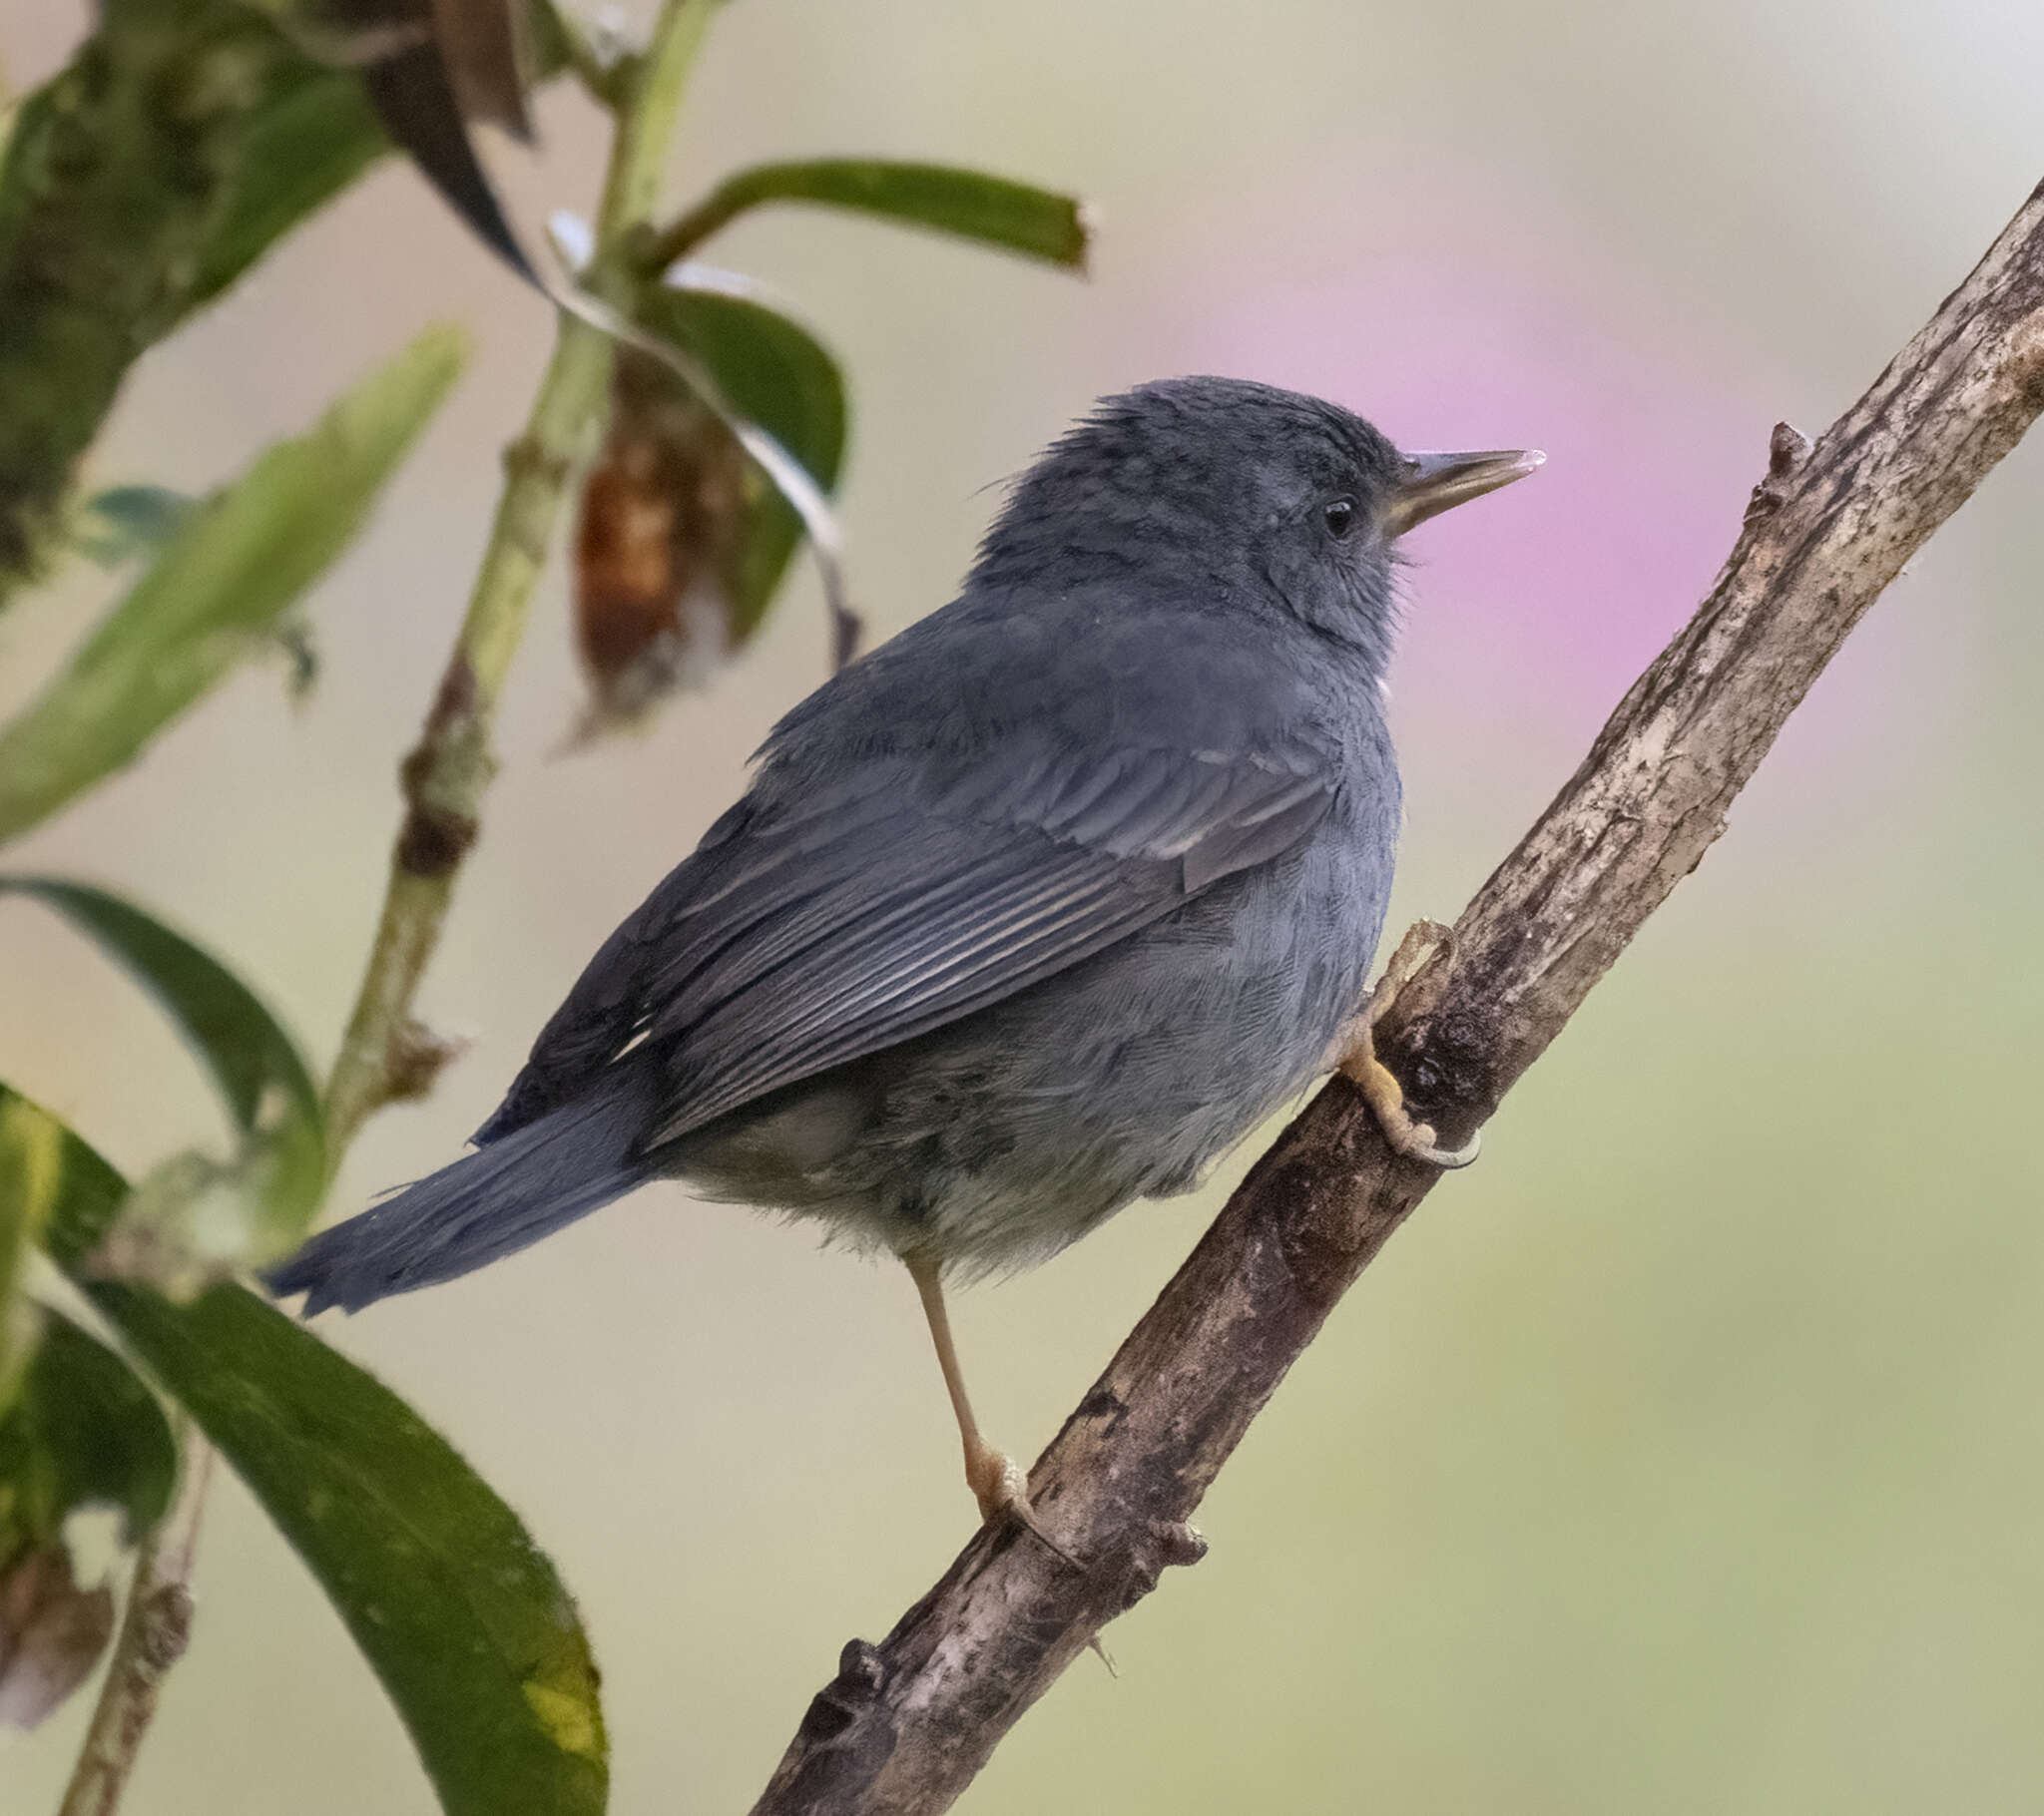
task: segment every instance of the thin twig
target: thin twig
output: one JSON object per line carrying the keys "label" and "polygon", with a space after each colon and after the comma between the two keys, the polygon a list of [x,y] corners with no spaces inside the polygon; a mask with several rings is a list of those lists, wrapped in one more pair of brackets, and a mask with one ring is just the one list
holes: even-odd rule
{"label": "thin twig", "polygon": [[[2044,410],[2044,189],[2039,189],[1969,277],[1856,404],[1812,446],[1782,429],[1734,552],[1700,612],[1626,695],[1574,778],[1489,880],[1377,1029],[1378,1054],[1400,1074],[1415,1109],[1450,1145],[1463,1142],[1550,1042],[1651,913],[1701,859],[1784,722],[1873,599]],[[1074,1571],[1026,1537],[984,1531],[878,1647],[852,1640],[831,1683],[812,1702],[754,1816],[930,1816],[952,1804],[1011,1726],[1103,1627],[1204,1547],[1187,1522],[1240,1438],[1341,1295],[1440,1175],[1388,1152],[1353,1088],[1337,1076],[1266,1153],[1034,1468],[1029,1493],[1039,1519],[1088,1568]]]}
{"label": "thin twig", "polygon": [[[417,1075],[409,1032],[416,990],[439,939],[461,862],[477,836],[481,801],[495,766],[489,747],[495,714],[574,467],[586,453],[607,402],[614,354],[611,338],[589,322],[564,313],[552,359],[522,435],[505,451],[506,481],[467,612],[417,745],[401,769],[407,811],[394,848],[385,902],[371,954],[326,1092],[330,1151],[337,1159],[367,1117],[391,1098],[393,1080]],[[630,66],[629,92],[617,108],[617,131],[596,224],[598,257],[652,210],[686,80],[718,0],[666,0],[646,49]]]}
{"label": "thin twig", "polygon": [[139,1547],[124,1617],[109,1659],[105,1681],[58,1816],[110,1816],[116,1810],[157,1705],[163,1678],[187,1648],[194,1608],[190,1583],[198,1535],[213,1474],[213,1450],[183,1413],[175,1416],[187,1473],[178,1506]]}

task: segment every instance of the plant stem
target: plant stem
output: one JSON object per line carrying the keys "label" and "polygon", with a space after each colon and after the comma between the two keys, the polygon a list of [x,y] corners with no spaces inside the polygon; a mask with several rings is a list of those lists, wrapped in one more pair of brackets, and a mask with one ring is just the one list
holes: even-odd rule
{"label": "plant stem", "polygon": [[187,1649],[194,1605],[189,1586],[199,1528],[212,1472],[213,1452],[185,1414],[176,1414],[180,1446],[187,1460],[187,1486],[178,1508],[149,1535],[139,1550],[124,1618],[113,1647],[99,1699],[58,1816],[113,1816],[156,1708],[163,1677]]}
{"label": "plant stem", "polygon": [[597,242],[600,254],[633,227],[649,219],[657,200],[665,158],[685,89],[709,22],[723,0],[666,0],[647,47],[637,60],[626,99],[618,110],[618,126],[597,222]]}
{"label": "plant stem", "polygon": [[[562,315],[556,346],[524,431],[505,452],[506,481],[470,603],[419,742],[401,768],[407,812],[396,843],[379,928],[325,1096],[329,1151],[335,1164],[364,1121],[386,1102],[424,1091],[441,1050],[422,1038],[410,1015],[415,992],[438,941],[462,858],[477,836],[481,800],[493,770],[490,731],[571,477],[607,404],[613,357],[611,341],[585,322]],[[636,59],[617,111],[617,128],[596,227],[598,274],[611,248],[652,211],[686,81],[718,0],[666,0],[646,50]]]}

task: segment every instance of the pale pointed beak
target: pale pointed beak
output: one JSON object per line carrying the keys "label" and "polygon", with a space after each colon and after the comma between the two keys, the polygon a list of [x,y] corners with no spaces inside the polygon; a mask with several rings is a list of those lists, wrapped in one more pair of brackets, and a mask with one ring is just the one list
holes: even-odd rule
{"label": "pale pointed beak", "polygon": [[1385,535],[1393,539],[1443,511],[1522,479],[1545,463],[1545,453],[1535,450],[1493,450],[1473,452],[1423,452],[1404,455],[1385,518]]}

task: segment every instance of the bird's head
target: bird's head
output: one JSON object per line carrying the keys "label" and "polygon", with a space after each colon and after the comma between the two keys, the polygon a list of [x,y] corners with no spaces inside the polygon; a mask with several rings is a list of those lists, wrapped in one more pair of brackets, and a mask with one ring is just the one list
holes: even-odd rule
{"label": "bird's head", "polygon": [[1026,472],[983,545],[972,579],[980,586],[1127,583],[1149,589],[1183,587],[1207,602],[1244,598],[1278,607],[1322,634],[1387,658],[1393,621],[1395,547],[1399,538],[1431,516],[1530,474],[1545,458],[1534,450],[1404,454],[1362,417],[1322,400],[1251,381],[1191,376],[1156,382],[1105,400]]}

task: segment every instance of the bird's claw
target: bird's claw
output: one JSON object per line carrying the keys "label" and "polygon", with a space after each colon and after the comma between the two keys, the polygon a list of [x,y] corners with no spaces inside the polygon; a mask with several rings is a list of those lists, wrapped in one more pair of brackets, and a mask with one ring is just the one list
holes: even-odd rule
{"label": "bird's claw", "polygon": [[1451,930],[1424,920],[1408,930],[1372,994],[1355,1044],[1342,1060],[1339,1069],[1362,1093],[1388,1145],[1401,1156],[1447,1170],[1467,1166],[1478,1157],[1481,1147],[1480,1130],[1460,1148],[1442,1148],[1432,1126],[1414,1121],[1405,1105],[1403,1089],[1396,1077],[1376,1058],[1373,1041],[1374,1025],[1389,1009],[1399,989],[1412,978],[1437,945],[1452,948]]}
{"label": "bird's claw", "polygon": [[1481,1148],[1481,1131],[1472,1133],[1470,1139],[1460,1148],[1450,1149],[1440,1147],[1431,1126],[1421,1124],[1411,1128],[1412,1141],[1410,1145],[1396,1145],[1401,1154],[1446,1170],[1460,1169],[1472,1163],[1479,1155]]}
{"label": "bird's claw", "polygon": [[1401,1156],[1448,1170],[1465,1167],[1477,1158],[1481,1147],[1480,1132],[1473,1133],[1468,1142],[1455,1150],[1440,1147],[1435,1130],[1428,1124],[1414,1122],[1404,1105],[1402,1090],[1395,1077],[1377,1061],[1366,1034],[1362,1045],[1343,1065],[1344,1074],[1357,1085],[1372,1112],[1388,1146]]}
{"label": "bird's claw", "polygon": [[968,1462],[968,1481],[987,1526],[1012,1524],[1023,1529],[1060,1560],[1077,1571],[1084,1568],[1073,1555],[1049,1535],[1037,1517],[1028,1496],[1026,1473],[1014,1459],[989,1446]]}

